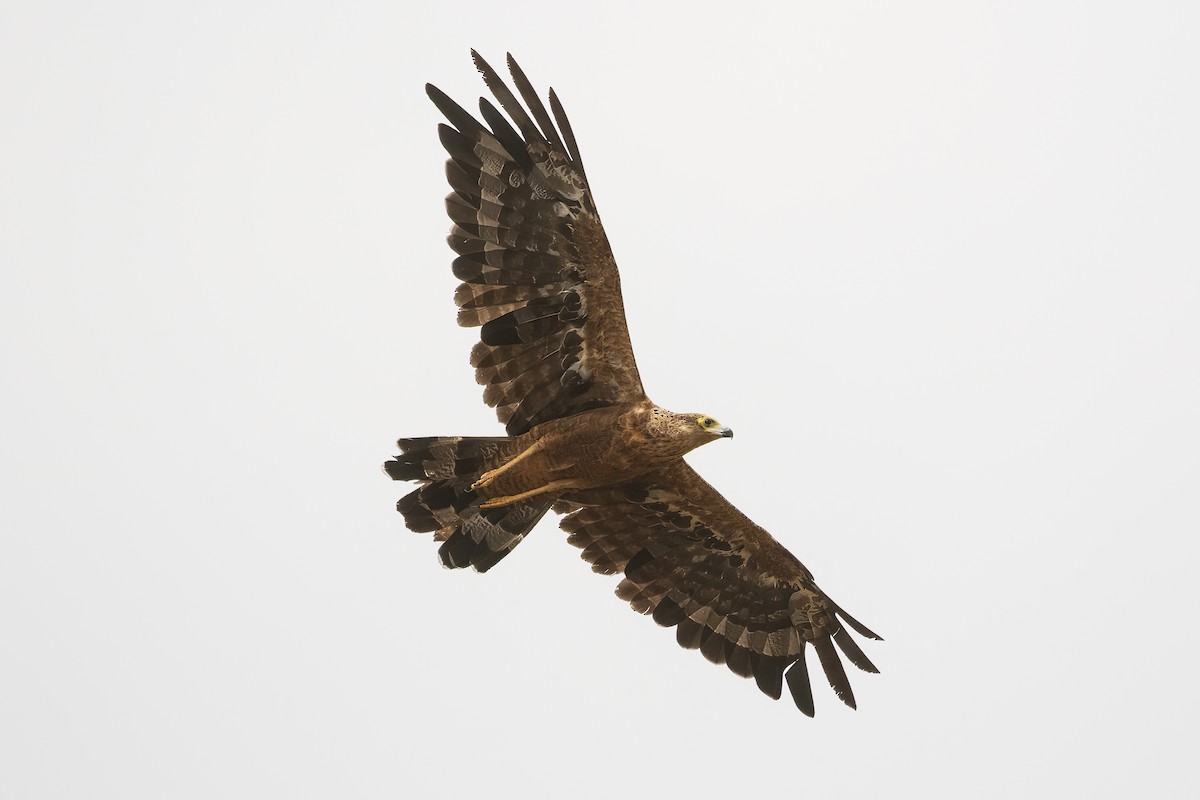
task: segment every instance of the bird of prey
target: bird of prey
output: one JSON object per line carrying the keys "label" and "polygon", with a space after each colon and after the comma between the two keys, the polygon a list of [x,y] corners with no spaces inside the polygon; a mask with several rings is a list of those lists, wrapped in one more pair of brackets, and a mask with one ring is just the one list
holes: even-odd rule
{"label": "bird of prey", "polygon": [[548,111],[511,55],[506,60],[520,100],[491,66],[472,50],[474,62],[505,115],[485,97],[480,99],[481,122],[431,84],[426,92],[451,125],[439,124],[439,138],[449,154],[447,212],[454,223],[447,241],[458,256],[453,262],[459,325],[481,327],[470,358],[486,403],[494,408],[508,435],[493,437],[448,436],[399,439],[400,454],[383,466],[390,477],[421,484],[396,504],[410,530],[434,533],[443,566],[488,571],[517,546],[549,509],[566,515],[560,525],[596,573],[623,575],[615,593],[662,626],[675,626],[678,642],[743,677],[753,677],[764,694],[780,699],[785,678],[795,706],[810,717],[815,711],[804,651],[811,644],[832,688],[846,705],[857,707],[838,650],[863,671],[878,672],[848,631],[880,639],[831,600],[800,561],[687,466],[682,456],[700,445],[733,435],[732,430],[704,413],[673,413],[647,398],[636,366],[625,318],[617,268],[598,214],[571,126],[552,88]]}

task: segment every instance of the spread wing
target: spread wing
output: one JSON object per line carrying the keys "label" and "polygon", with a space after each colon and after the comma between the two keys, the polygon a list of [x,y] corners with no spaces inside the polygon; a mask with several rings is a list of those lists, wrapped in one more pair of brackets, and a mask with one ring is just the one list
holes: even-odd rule
{"label": "spread wing", "polygon": [[809,717],[815,713],[805,658],[806,646],[811,644],[831,686],[844,703],[855,708],[855,700],[837,649],[863,671],[878,672],[846,630],[847,625],[865,637],[880,638],[837,606],[814,582],[811,573],[767,532],[750,521],[681,459],[638,480],[610,489],[567,494],[554,508],[569,515],[560,523],[596,573],[625,573],[616,593],[641,613],[650,615],[662,626],[676,626],[679,645],[700,650],[708,659],[744,677],[754,676],[761,691],[778,700],[785,675],[794,702]]}
{"label": "spread wing", "polygon": [[453,264],[454,274],[463,281],[455,293],[461,326],[481,326],[481,341],[470,354],[478,382],[486,386],[483,397],[514,436],[542,422],[586,410],[645,398],[626,326],[616,264],[594,204],[570,125],[553,90],[548,94],[556,125],[511,55],[507,63],[528,112],[492,68],[472,50],[477,68],[516,128],[484,97],[479,109],[490,130],[430,84],[426,92],[453,126],[439,125],[440,139],[448,152],[447,175],[453,190],[445,202],[454,226],[447,241],[458,255]]}

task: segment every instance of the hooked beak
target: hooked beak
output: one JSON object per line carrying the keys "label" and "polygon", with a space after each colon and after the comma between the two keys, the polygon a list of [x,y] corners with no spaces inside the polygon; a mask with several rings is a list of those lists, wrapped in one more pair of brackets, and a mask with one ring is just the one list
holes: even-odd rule
{"label": "hooked beak", "polygon": [[733,430],[726,426],[722,426],[714,429],[712,432],[718,434],[722,438],[733,438]]}

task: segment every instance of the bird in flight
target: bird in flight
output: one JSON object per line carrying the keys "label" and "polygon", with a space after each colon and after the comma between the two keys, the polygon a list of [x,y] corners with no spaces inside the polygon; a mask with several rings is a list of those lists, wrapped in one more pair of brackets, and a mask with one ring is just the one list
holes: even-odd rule
{"label": "bird in flight", "polygon": [[751,521],[687,465],[682,456],[702,444],[733,436],[732,430],[705,413],[671,413],[647,398],[637,369],[625,319],[617,267],[597,211],[571,126],[553,89],[549,93],[549,112],[511,55],[506,60],[520,100],[488,63],[472,50],[474,62],[501,109],[481,97],[480,122],[432,84],[426,92],[450,124],[439,124],[438,135],[449,156],[446,166],[453,273],[461,282],[455,293],[459,325],[480,327],[480,339],[469,356],[486,403],[494,408],[508,435],[492,437],[443,436],[399,439],[400,454],[383,465],[390,478],[421,483],[396,504],[410,530],[434,533],[442,566],[487,571],[512,551],[549,510],[565,515],[560,524],[596,573],[622,575],[616,595],[663,626],[676,628],[677,642],[744,677],[753,677],[762,693],[780,699],[785,677],[791,698],[806,716],[815,714],[805,650],[810,644],[833,690],[851,709],[857,706],[838,651],[863,671],[878,672],[847,629],[874,640],[880,638],[841,609],[817,585],[808,569],[773,537]]}

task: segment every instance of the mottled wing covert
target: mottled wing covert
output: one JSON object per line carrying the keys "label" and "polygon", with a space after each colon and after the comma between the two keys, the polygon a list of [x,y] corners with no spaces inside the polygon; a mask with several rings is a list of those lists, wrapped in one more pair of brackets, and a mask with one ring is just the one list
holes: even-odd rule
{"label": "mottled wing covert", "polygon": [[754,677],[761,691],[778,700],[786,673],[790,695],[802,712],[812,717],[814,708],[805,658],[807,645],[812,645],[828,681],[841,700],[851,707],[857,705],[837,650],[863,671],[878,672],[845,627],[873,640],[880,638],[837,606],[815,583],[810,572],[787,550],[733,506],[681,460],[628,484],[610,489],[567,494],[553,508],[568,515],[561,523],[594,571],[606,574],[624,573],[616,593],[641,613],[650,615],[662,626],[676,626],[678,643],[688,649],[699,649],[708,659],[744,677]]}
{"label": "mottled wing covert", "polygon": [[472,50],[475,64],[511,122],[484,97],[479,106],[487,128],[434,86],[427,86],[427,93],[453,126],[439,125],[440,138],[448,153],[447,176],[453,191],[445,202],[454,226],[447,241],[458,255],[453,264],[454,274],[463,281],[456,291],[460,325],[481,327],[481,341],[470,354],[478,382],[485,386],[484,397],[512,436],[520,434],[541,422],[644,397],[626,326],[617,269],[590,192],[571,128],[552,89],[550,95],[552,118],[511,56],[507,63],[524,104],[516,98],[494,70]]}

